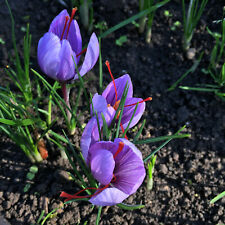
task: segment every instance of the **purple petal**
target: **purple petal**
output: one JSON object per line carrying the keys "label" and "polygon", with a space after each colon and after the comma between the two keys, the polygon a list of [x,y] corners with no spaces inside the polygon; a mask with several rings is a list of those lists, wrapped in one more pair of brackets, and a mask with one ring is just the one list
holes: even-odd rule
{"label": "purple petal", "polygon": [[114,143],[117,143],[122,142],[132,150],[134,154],[135,153],[141,160],[143,159],[142,154],[138,148],[131,142],[124,138],[116,138],[114,141]]}
{"label": "purple petal", "polygon": [[[63,30],[65,24],[66,16],[70,17],[69,16],[69,15],[67,11],[68,10],[64,10],[60,12],[61,13],[57,15],[52,22],[49,29],[49,32],[51,32],[58,36],[60,38],[61,38]],[[64,34],[64,38],[65,36],[66,31]]]}
{"label": "purple petal", "polygon": [[[73,20],[71,23],[70,30],[69,28],[68,38],[67,38],[70,43],[71,46],[73,50],[76,54],[77,56],[82,50],[82,40],[80,32],[79,26],[76,20]],[[80,55],[77,59],[78,63],[79,61]]]}
{"label": "purple petal", "polygon": [[[116,156],[115,160],[116,164],[115,168],[114,173],[116,180],[113,184],[114,186],[129,195],[134,193],[139,187],[142,183],[144,179],[145,175],[145,170],[143,161],[140,157],[140,153],[138,154],[136,153],[137,149],[131,144],[127,145],[125,144],[123,150]],[[120,141],[117,138],[116,142]],[[124,143],[128,143],[127,142],[122,140]],[[135,148],[135,153],[134,151]]]}
{"label": "purple petal", "polygon": [[[69,42],[71,46],[73,51],[77,54],[79,54],[82,50],[82,40],[80,32],[79,26],[76,20],[72,20],[72,22],[71,22],[68,34],[68,38],[67,36],[66,38],[69,22],[68,20],[66,28],[64,32],[63,39],[67,39]],[[54,33],[56,35],[61,39],[64,27],[65,26],[66,16],[70,17],[67,11],[68,10],[63,10],[60,14],[55,17],[50,26],[49,31],[50,32]]]}
{"label": "purple petal", "polygon": [[92,133],[92,132],[94,128],[97,124],[96,117],[95,119],[94,117],[90,119],[85,128],[82,135],[81,140],[81,144],[80,144],[81,146],[82,154],[86,162],[87,162],[88,153],[91,143],[97,141],[98,139],[97,140],[93,140]]}
{"label": "purple petal", "polygon": [[107,188],[95,196],[91,198],[89,200],[92,204],[100,206],[110,206],[115,205],[122,202],[125,199],[130,195],[126,194],[118,189],[117,188],[109,187],[111,188]]}
{"label": "purple petal", "polygon": [[99,141],[90,146],[89,152],[87,153],[89,154],[88,157],[87,161],[89,162],[91,158],[92,155],[100,149],[104,149],[107,150],[112,153],[113,156],[114,152],[116,152],[117,147],[118,146],[113,143],[114,142],[108,141]]}
{"label": "purple petal", "polygon": [[92,106],[93,104],[94,111],[98,113],[102,113],[100,112],[105,113],[107,110],[107,103],[104,97],[101,96],[103,95],[98,95],[97,93],[93,96],[92,101],[92,103],[90,107],[91,115],[93,116]]}
{"label": "purple petal", "polygon": [[[133,88],[131,80],[129,75],[127,74],[126,74],[122,76],[116,79],[115,78],[115,83],[117,91],[117,100],[121,100],[126,83],[129,85],[128,94],[127,93],[127,98],[132,98],[133,94]],[[108,104],[112,105],[113,107],[116,101],[116,97],[115,90],[113,82],[110,82],[108,86],[106,88],[102,94],[103,97],[106,98]]]}
{"label": "purple petal", "polygon": [[57,80],[58,69],[59,69],[61,59],[60,58],[61,45],[60,40],[57,36],[52,33],[48,32],[39,40],[37,53],[38,57],[38,62],[43,72],[50,77],[56,80]]}
{"label": "purple petal", "polygon": [[[89,149],[91,146],[92,145],[99,140],[99,133],[97,124],[97,120],[94,116],[93,118],[91,118],[85,128],[81,138],[81,147],[83,156],[86,162],[88,162],[88,155]],[[108,107],[107,112],[104,114],[106,122],[108,126],[110,125],[115,114],[115,110],[111,107]],[[103,124],[102,119],[100,116],[99,119],[100,126],[101,128]]]}
{"label": "purple petal", "polygon": [[[124,128],[124,130],[127,126],[133,114],[134,110],[136,106],[137,105],[132,106],[128,106],[128,105],[136,103],[141,101],[144,99],[138,98],[127,98],[125,104],[125,106],[127,105],[128,107],[124,107],[123,115],[122,118],[121,122]],[[145,108],[145,102],[141,103],[139,103],[138,107],[130,125],[129,128],[131,128],[137,124],[144,112]]]}
{"label": "purple petal", "polygon": [[91,156],[90,157],[90,163],[91,171],[95,179],[103,185],[105,185],[109,184],[113,177],[113,171],[115,167],[115,162],[112,153],[107,150],[102,149],[98,149],[97,151],[92,152]]}
{"label": "purple petal", "polygon": [[66,81],[72,79],[74,76],[75,71],[75,67],[74,63],[73,58],[75,59],[76,58],[74,52],[73,52],[71,47],[68,41],[64,39],[61,43],[62,43],[61,49],[60,52],[60,59],[61,59],[59,68],[57,77],[59,81]]}
{"label": "purple petal", "polygon": [[[91,37],[88,45],[86,54],[85,55],[84,61],[79,70],[81,76],[85,75],[87,72],[91,70],[97,61],[99,54],[99,45],[98,40],[94,32]],[[78,74],[76,74],[74,79],[79,79]]]}

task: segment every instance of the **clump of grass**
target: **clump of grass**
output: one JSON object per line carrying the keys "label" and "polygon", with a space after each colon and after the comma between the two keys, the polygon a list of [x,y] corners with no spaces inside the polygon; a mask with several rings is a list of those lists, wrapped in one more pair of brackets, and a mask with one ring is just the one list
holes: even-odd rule
{"label": "clump of grass", "polygon": [[200,0],[202,1],[196,0],[190,0],[187,12],[186,11],[185,6],[185,2],[186,1],[182,0],[183,22],[184,33],[183,36],[183,47],[184,51],[187,51],[190,47],[192,38],[196,27],[202,15],[208,0]]}

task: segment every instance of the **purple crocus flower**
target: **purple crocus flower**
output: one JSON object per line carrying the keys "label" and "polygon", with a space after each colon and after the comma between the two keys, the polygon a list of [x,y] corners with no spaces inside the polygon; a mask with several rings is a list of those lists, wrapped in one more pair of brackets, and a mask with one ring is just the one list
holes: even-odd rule
{"label": "purple crocus flower", "polygon": [[101,116],[102,112],[106,120],[107,125],[111,125],[111,123],[114,117],[123,93],[126,84],[128,84],[128,92],[120,125],[122,130],[126,128],[133,114],[136,105],[139,101],[139,104],[130,126],[130,128],[136,125],[140,119],[145,109],[145,101],[151,100],[151,97],[144,100],[140,98],[136,98],[132,97],[133,95],[133,88],[131,80],[129,75],[125,74],[119,78],[112,81],[106,88],[101,95],[95,94],[92,99],[91,110],[92,117],[87,124],[81,138],[81,147],[85,160],[87,156],[90,146],[99,140],[99,133],[97,124],[97,120],[94,113],[92,111],[92,106],[93,104],[94,111],[98,113],[98,116],[101,130],[103,124]]}
{"label": "purple crocus flower", "polygon": [[[55,17],[51,24],[48,32],[39,40],[37,53],[38,57],[38,62],[43,72],[50,77],[61,82],[65,82],[70,80],[79,78],[76,72],[74,60],[77,66],[79,64],[80,56],[83,53],[82,48],[82,41],[79,27],[76,20],[73,20],[76,11],[76,7],[72,11],[71,17],[69,17],[67,10],[63,10],[59,15]],[[87,49],[85,49],[86,53],[84,60],[82,64],[78,69],[81,76],[85,75],[89,71],[93,68],[98,58],[99,54],[99,45],[98,40],[94,32],[93,33],[88,44]]]}
{"label": "purple crocus flower", "polygon": [[125,103],[122,117],[121,121],[121,125],[122,129],[127,127],[128,124],[133,114],[135,107],[138,102],[140,103],[137,108],[136,112],[130,125],[129,128],[131,128],[137,124],[145,110],[145,101],[147,101],[151,100],[151,97],[147,98],[144,100],[141,98],[137,98],[133,97],[133,87],[130,76],[126,74],[114,80],[113,76],[110,69],[108,60],[107,62],[106,60],[106,64],[109,70],[112,80],[106,88],[101,95],[96,94],[93,98],[93,101],[92,99],[94,109],[98,112],[102,112],[104,113],[107,109],[108,108],[112,108],[116,111],[118,109],[126,84],[128,85],[128,91]]}
{"label": "purple crocus flower", "polygon": [[[89,200],[92,204],[100,206],[111,206],[120,203],[130,195],[136,192],[142,183],[144,179],[145,175],[145,170],[141,152],[130,142],[128,140],[120,138],[116,138],[114,142],[108,141],[102,141],[98,142],[91,146],[88,155],[87,162],[90,167],[93,176],[100,184],[99,188],[97,188],[95,194],[88,196],[78,196],[83,190],[79,192],[74,195],[70,195],[64,192],[61,193],[60,197],[65,197],[69,200],[78,198],[91,197]],[[86,188],[89,189],[94,189],[92,188]]]}

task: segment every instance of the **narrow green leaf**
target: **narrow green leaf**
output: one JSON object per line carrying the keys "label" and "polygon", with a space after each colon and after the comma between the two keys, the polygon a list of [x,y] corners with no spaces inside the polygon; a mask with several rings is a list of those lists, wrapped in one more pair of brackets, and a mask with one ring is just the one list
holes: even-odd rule
{"label": "narrow green leaf", "polygon": [[[146,162],[154,155],[160,150],[167,144],[172,140],[174,139],[172,138],[171,138],[167,140],[156,149],[146,157],[143,161]],[[185,127],[186,129],[186,125],[183,126],[183,127],[178,130],[175,134],[176,135],[178,135]]]}
{"label": "narrow green leaf", "polygon": [[140,205],[142,204],[138,205],[129,205],[124,203],[121,203],[117,204],[117,206],[123,209],[128,210],[133,210],[140,209],[145,207],[145,205]]}
{"label": "narrow green leaf", "polygon": [[136,105],[131,118],[122,136],[122,138],[124,138],[128,130],[133,119],[138,107],[139,103],[139,101]]}
{"label": "narrow green leaf", "polygon": [[179,88],[190,91],[194,91],[207,92],[214,92],[218,91],[218,89],[208,88],[201,88],[193,87],[183,86],[179,86]]}
{"label": "narrow green leaf", "polygon": [[212,204],[219,200],[220,199],[225,196],[225,191],[224,191],[218,195],[210,201],[210,204]]}
{"label": "narrow green leaf", "polygon": [[124,26],[125,26],[130,23],[131,23],[136,20],[154,11],[160,7],[161,7],[170,1],[171,0],[165,0],[163,1],[158,3],[152,7],[141,12],[125,20],[109,29],[107,31],[100,35],[100,38],[104,38],[111,33],[112,33],[117,30]]}
{"label": "narrow green leaf", "polygon": [[23,190],[25,194],[27,192],[28,192],[31,186],[31,184],[26,184]]}
{"label": "narrow green leaf", "polygon": [[98,208],[98,212],[96,220],[96,225],[100,225],[99,224],[101,217],[102,206],[99,206]]}
{"label": "narrow green leaf", "polygon": [[103,140],[108,141],[109,139],[109,134],[108,125],[107,124],[103,113],[101,113],[101,115],[103,123]]}
{"label": "narrow green leaf", "polygon": [[181,135],[176,135],[164,136],[152,138],[142,140],[134,141],[132,142],[135,144],[144,144],[157,142],[167,140],[172,138],[173,139],[186,138],[192,136],[189,134],[179,134]]}
{"label": "narrow green leaf", "polygon": [[199,57],[194,63],[191,68],[186,71],[172,86],[171,84],[171,87],[167,90],[170,91],[174,90],[181,81],[190,73],[194,73],[195,69],[196,70],[200,63],[203,55],[205,53],[203,52],[202,52]]}
{"label": "narrow green leaf", "polygon": [[37,223],[38,225],[40,223],[45,213],[45,210],[42,210],[38,220]]}
{"label": "narrow green leaf", "polygon": [[15,120],[17,121],[1,118],[0,119],[0,123],[2,123],[7,125],[16,126],[14,125],[19,126],[26,126],[33,125],[34,123],[34,121],[30,119],[19,120]]}
{"label": "narrow green leaf", "polygon": [[145,118],[141,126],[141,127],[136,135],[133,140],[134,142],[137,141],[140,135],[141,134],[146,122],[146,120]]}
{"label": "narrow green leaf", "polygon": [[[64,134],[66,138],[69,143],[70,150],[72,151],[74,157],[78,163],[80,167],[82,170],[82,171],[87,177],[90,185],[94,187],[97,187],[97,185],[94,178],[93,177],[90,171],[89,171],[83,158],[80,157],[75,150],[72,145],[65,133],[64,131]],[[80,175],[80,173],[76,170],[77,171],[76,173],[81,181],[82,181],[83,185],[87,186],[86,185],[86,184],[83,179]],[[68,150],[67,152],[65,148],[65,150],[67,155],[67,156],[71,157],[68,152]],[[90,194],[89,190],[86,190],[87,193]],[[70,162],[72,162],[72,158],[70,160]]]}

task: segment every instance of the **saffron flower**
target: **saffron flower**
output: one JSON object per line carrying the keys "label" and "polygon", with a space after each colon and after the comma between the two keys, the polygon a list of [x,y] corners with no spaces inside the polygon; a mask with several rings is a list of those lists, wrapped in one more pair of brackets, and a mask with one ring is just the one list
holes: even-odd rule
{"label": "saffron flower", "polygon": [[[108,141],[101,141],[96,143],[91,146],[88,155],[86,162],[90,167],[93,177],[100,183],[99,188],[87,188],[82,190],[74,195],[70,195],[64,192],[61,193],[60,197],[65,197],[67,201],[73,199],[82,198],[86,198],[90,197],[89,201],[94,205],[103,206],[111,206],[120,203],[132,194],[135,193],[142,183],[146,174],[145,175],[145,170],[141,152],[130,142],[128,140],[121,138],[117,138],[114,142]],[[88,189],[94,189],[96,190],[94,194],[86,196],[81,196],[78,194]]]}
{"label": "saffron flower", "polygon": [[[126,74],[114,80],[110,69],[108,64],[109,71],[111,76],[113,80],[106,88],[101,95],[96,93],[93,97],[91,106],[90,106],[92,117],[87,124],[81,138],[81,147],[85,160],[87,156],[90,146],[99,140],[99,133],[97,124],[97,120],[94,113],[97,112],[101,129],[103,124],[101,116],[101,112],[104,115],[107,125],[110,126],[112,121],[119,106],[120,101],[122,97],[126,84],[128,85],[128,92],[124,108],[120,126],[123,132],[127,126],[133,114],[136,104],[139,102],[137,109],[129,127],[130,128],[136,125],[140,119],[145,109],[145,101],[151,100],[150,96],[144,100],[141,98],[133,98],[133,87],[130,76]],[[95,112],[92,113],[93,108]]]}
{"label": "saffron flower", "polygon": [[48,32],[39,40],[37,52],[38,58],[38,62],[43,72],[50,77],[63,83],[70,80],[74,80],[79,78],[75,67],[74,60],[77,66],[78,66],[80,62],[80,55],[86,51],[86,54],[83,62],[78,69],[81,76],[85,75],[89,71],[93,68],[98,58],[99,54],[99,45],[98,40],[95,33],[92,34],[90,40],[86,49],[82,51],[82,41],[79,27],[76,20],[73,20],[76,10],[74,7],[71,14],[70,18],[67,10],[63,10],[59,15],[55,17],[51,24]]}
{"label": "saffron flower", "polygon": [[131,128],[137,124],[144,112],[145,108],[145,101],[149,101],[153,98],[149,97],[143,100],[142,98],[137,98],[133,97],[133,87],[130,76],[126,74],[114,80],[108,61],[106,61],[106,64],[110,73],[112,80],[103,92],[101,96],[97,94],[94,96],[92,101],[94,109],[98,112],[102,112],[104,113],[110,108],[116,112],[119,106],[124,90],[126,85],[128,85],[128,91],[125,103],[122,117],[121,122],[121,129],[126,128],[133,114],[136,104],[139,103],[139,104],[129,128]]}

